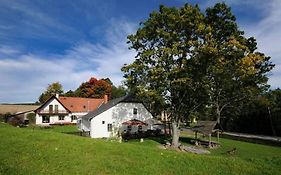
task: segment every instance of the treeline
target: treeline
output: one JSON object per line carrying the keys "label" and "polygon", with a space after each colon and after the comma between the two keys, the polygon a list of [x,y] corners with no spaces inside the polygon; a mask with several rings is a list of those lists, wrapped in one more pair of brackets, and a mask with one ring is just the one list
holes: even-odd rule
{"label": "treeline", "polygon": [[112,99],[120,97],[125,95],[126,91],[125,87],[121,86],[114,86],[112,82],[109,78],[101,79],[97,79],[93,77],[92,77],[86,82],[82,82],[80,86],[75,90],[74,91],[70,90],[66,92],[64,92],[63,87],[59,82],[55,82],[51,84],[49,84],[47,88],[39,97],[39,103],[43,103],[49,98],[53,95],[58,94],[62,96],[71,97],[95,98],[101,98],[105,95],[109,95],[109,99]]}
{"label": "treeline", "polygon": [[228,117],[222,120],[222,125],[226,130],[231,131],[244,133],[248,133],[266,135],[281,136],[281,89],[279,88],[275,90],[271,90],[258,97],[247,105],[245,105],[240,115]]}

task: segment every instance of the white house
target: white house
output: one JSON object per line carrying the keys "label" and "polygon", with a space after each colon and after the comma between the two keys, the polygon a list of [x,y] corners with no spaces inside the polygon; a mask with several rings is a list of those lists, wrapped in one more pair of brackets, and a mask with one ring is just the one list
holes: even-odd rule
{"label": "white house", "polygon": [[141,131],[145,131],[151,127],[144,122],[147,120],[153,118],[152,114],[148,111],[142,102],[136,100],[129,96],[124,96],[110,101],[101,105],[100,107],[95,110],[90,112],[86,115],[78,119],[78,127],[81,131],[90,132],[90,138],[99,138],[115,136],[121,129],[121,132],[128,132],[132,133]]}
{"label": "white house", "polygon": [[61,97],[57,95],[51,97],[44,103],[38,108],[35,110],[36,116],[36,124],[39,125],[60,124],[73,124],[77,123],[77,118],[87,114],[88,112],[96,109],[103,104],[107,102],[107,95],[103,96],[105,97],[101,99],[86,98],[72,97]]}

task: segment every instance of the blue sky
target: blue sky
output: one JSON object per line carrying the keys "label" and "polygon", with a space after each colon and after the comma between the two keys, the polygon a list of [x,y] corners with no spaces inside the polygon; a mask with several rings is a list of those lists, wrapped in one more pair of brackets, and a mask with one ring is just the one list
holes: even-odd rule
{"label": "blue sky", "polygon": [[[49,0],[0,0],[0,103],[34,102],[38,100],[38,96],[43,92],[50,83],[58,81],[63,85],[65,91],[74,90],[83,82],[87,81],[92,76],[99,78],[109,77],[116,85],[120,85],[123,79],[120,69],[123,64],[133,62],[135,54],[133,50],[128,50],[126,42],[126,36],[135,32],[140,22],[148,18],[150,12],[158,9],[160,4],[179,7],[186,3],[198,4],[203,9],[213,5],[221,0],[195,0],[191,1],[177,0],[144,0],[140,1],[134,0],[67,0],[63,1]],[[281,36],[281,0],[226,0],[225,2],[231,7],[241,29],[245,31],[245,36],[254,36],[258,43],[258,50],[271,57],[276,66],[269,76],[269,84],[274,88],[281,87],[281,62],[279,58],[281,54],[280,44]]]}

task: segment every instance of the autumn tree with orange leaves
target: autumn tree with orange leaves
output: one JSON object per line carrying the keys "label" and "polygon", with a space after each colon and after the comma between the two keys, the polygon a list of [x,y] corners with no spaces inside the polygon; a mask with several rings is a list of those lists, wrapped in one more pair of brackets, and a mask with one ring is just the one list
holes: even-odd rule
{"label": "autumn tree with orange leaves", "polygon": [[111,96],[112,89],[112,85],[105,79],[101,79],[99,80],[93,77],[91,77],[89,81],[83,83],[79,86],[75,92],[75,96],[89,98],[101,98],[105,95]]}

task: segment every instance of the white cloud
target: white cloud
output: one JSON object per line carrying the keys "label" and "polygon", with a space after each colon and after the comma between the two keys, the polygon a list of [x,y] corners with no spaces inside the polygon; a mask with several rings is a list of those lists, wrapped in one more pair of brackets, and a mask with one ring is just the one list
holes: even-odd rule
{"label": "white cloud", "polygon": [[[130,63],[134,57],[134,52],[129,50],[126,41],[126,36],[133,31],[134,25],[131,24],[125,21],[115,21],[111,21],[105,36],[107,41],[105,45],[91,43],[84,41],[78,43],[61,55],[39,55],[21,52],[21,51],[11,47],[0,47],[0,78],[1,82],[0,87],[0,102],[33,102],[37,100],[39,95],[45,90],[48,84],[58,81],[62,83],[65,91],[70,89],[74,90],[83,82],[87,81],[90,77],[94,76],[98,78],[104,78],[109,77],[115,85],[120,85],[122,80],[121,66],[125,63]],[[1,53],[5,53],[5,57],[1,54]],[[115,27],[117,27],[113,30],[109,30]]]}
{"label": "white cloud", "polygon": [[281,38],[281,10],[280,12],[281,5],[281,1],[277,0],[272,0],[270,1],[265,1],[267,2],[267,6],[263,9],[266,13],[267,12],[265,17],[256,25],[246,24],[244,24],[244,28],[247,36],[253,36],[257,39],[258,47],[258,51],[260,51],[271,57],[272,62],[276,65],[272,72],[270,74],[269,79],[269,83],[273,89],[274,88],[281,87],[281,58],[280,60],[281,54],[280,44]]}
{"label": "white cloud", "polygon": [[0,46],[0,56],[2,56],[15,55],[20,53],[18,49],[13,48],[6,46]]}

